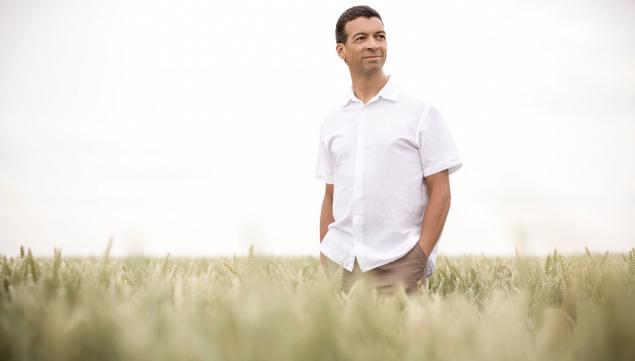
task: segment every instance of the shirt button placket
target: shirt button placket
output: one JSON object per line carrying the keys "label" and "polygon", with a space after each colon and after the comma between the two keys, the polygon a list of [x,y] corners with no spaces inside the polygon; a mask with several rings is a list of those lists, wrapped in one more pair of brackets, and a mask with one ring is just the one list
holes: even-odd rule
{"label": "shirt button placket", "polygon": [[365,144],[364,134],[366,119],[366,113],[364,105],[359,114],[357,124],[357,131],[355,155],[354,175],[353,186],[353,200],[352,204],[353,208],[354,252],[355,256],[359,255],[362,241],[363,243],[362,232],[362,198],[364,150],[364,142]]}

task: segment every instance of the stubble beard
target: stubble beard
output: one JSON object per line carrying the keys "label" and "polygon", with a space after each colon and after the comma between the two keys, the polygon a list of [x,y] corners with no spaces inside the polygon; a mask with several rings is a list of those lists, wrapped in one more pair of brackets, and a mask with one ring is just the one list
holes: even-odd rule
{"label": "stubble beard", "polygon": [[369,64],[366,66],[362,66],[360,70],[360,73],[364,76],[369,77],[374,75],[383,71],[383,68],[384,62],[380,62],[382,63],[374,64]]}

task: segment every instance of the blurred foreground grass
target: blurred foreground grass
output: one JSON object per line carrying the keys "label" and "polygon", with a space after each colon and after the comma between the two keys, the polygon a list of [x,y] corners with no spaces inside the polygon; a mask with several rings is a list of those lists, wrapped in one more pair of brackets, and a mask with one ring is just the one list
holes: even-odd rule
{"label": "blurred foreground grass", "polygon": [[409,298],[402,291],[390,297],[378,297],[375,291],[361,282],[348,294],[339,293],[341,270],[329,279],[323,272],[316,257],[291,258],[251,255],[244,257],[204,259],[184,258],[110,258],[108,249],[101,258],[65,258],[56,250],[52,258],[36,258],[22,249],[16,257],[0,256],[0,360],[13,360],[389,360],[635,360],[635,247],[628,254],[563,256],[555,252],[547,257],[439,257],[434,275],[430,278],[428,288]]}

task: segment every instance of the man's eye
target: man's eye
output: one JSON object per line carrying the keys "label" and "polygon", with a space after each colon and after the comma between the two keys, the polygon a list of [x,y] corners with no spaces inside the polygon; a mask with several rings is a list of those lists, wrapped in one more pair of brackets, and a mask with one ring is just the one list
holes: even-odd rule
{"label": "man's eye", "polygon": [[381,39],[385,39],[385,35],[378,35],[377,37]]}
{"label": "man's eye", "polygon": [[355,40],[358,41],[363,40],[366,38],[364,37],[359,37]]}

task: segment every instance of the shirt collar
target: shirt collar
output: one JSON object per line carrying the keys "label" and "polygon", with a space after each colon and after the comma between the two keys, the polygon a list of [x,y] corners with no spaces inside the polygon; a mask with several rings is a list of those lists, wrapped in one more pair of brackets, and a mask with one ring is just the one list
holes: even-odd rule
{"label": "shirt collar", "polygon": [[[392,79],[392,77],[390,74],[386,83],[383,87],[377,94],[377,95],[370,99],[369,102],[370,103],[374,101],[380,97],[394,102],[397,100],[398,92],[397,86]],[[351,101],[361,103],[361,101],[355,95],[351,86],[348,90],[348,94],[346,98],[341,103],[342,107],[348,105]]]}

